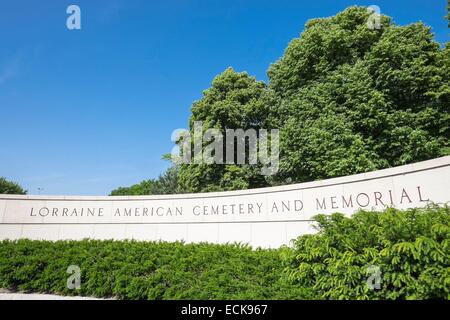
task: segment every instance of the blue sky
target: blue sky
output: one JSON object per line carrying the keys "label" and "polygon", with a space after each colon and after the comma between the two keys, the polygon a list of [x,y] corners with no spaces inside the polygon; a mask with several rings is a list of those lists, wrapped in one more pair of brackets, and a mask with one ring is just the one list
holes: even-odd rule
{"label": "blue sky", "polygon": [[[238,71],[246,71],[260,80],[267,80],[266,68],[281,56],[289,41],[299,35],[307,19],[333,15],[351,5],[379,5],[382,13],[392,16],[395,22],[402,25],[421,20],[432,27],[438,41],[442,43],[448,41],[449,31],[445,18],[447,0],[348,1],[342,0],[289,1],[241,0],[216,1],[212,0],[167,0],[163,1],[115,0],[30,1],[16,0],[1,3],[0,16],[0,175],[20,183],[32,194],[38,194],[38,188],[43,188],[42,194],[93,195],[105,195],[118,186],[127,186],[159,175],[169,164],[160,157],[172,149],[171,134],[174,129],[186,127],[192,102],[200,98],[203,90],[208,88],[213,77],[231,65]],[[66,27],[66,9],[72,3],[81,7],[82,29],[69,31]]]}

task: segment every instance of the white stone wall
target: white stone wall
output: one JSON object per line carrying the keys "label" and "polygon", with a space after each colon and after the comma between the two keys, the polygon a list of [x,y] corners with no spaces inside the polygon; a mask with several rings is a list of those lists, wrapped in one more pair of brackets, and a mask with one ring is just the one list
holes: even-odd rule
{"label": "white stone wall", "polygon": [[443,204],[450,201],[450,156],[423,162],[356,175],[298,184],[241,191],[174,195],[115,197],[33,196],[0,195],[0,239],[15,239],[22,238],[55,240],[60,239],[126,239],[198,242],[204,241],[216,243],[235,242],[244,242],[263,247],[277,247],[302,234],[314,232],[312,217],[318,213],[340,212],[350,215],[360,208],[380,210],[388,206],[400,208],[422,207],[431,202]]}

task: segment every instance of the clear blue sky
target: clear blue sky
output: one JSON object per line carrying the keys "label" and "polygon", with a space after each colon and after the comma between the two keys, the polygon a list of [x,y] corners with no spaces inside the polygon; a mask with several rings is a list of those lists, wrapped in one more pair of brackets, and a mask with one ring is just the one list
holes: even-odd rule
{"label": "clear blue sky", "polygon": [[[20,183],[32,194],[37,194],[40,186],[43,194],[105,195],[118,186],[127,186],[158,175],[169,165],[160,158],[174,146],[169,137],[174,129],[186,127],[191,105],[209,85],[214,76],[231,66],[240,71],[247,71],[261,80],[267,80],[266,71],[268,66],[279,58],[290,40],[299,35],[308,19],[333,15],[351,5],[379,5],[382,13],[392,16],[397,24],[406,24],[420,20],[431,26],[439,43],[448,41],[449,30],[445,19],[447,0],[348,1],[342,0],[287,1],[279,0],[177,1],[111,0],[33,1],[2,1],[0,11],[0,175]],[[82,30],[69,31],[66,27],[66,7],[74,3],[81,7]]]}

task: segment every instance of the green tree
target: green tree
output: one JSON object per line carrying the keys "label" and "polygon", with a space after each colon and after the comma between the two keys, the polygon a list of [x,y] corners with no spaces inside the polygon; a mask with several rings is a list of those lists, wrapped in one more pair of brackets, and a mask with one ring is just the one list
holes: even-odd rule
{"label": "green tree", "polygon": [[402,26],[395,25],[390,17],[380,15],[380,27],[371,28],[367,23],[371,14],[366,7],[351,7],[334,16],[327,18],[313,19],[307,22],[301,35],[290,42],[283,56],[268,68],[269,84],[259,81],[244,72],[239,73],[229,68],[215,78],[200,100],[193,103],[189,126],[192,134],[194,121],[202,121],[204,130],[214,128],[223,132],[227,129],[280,129],[280,166],[277,175],[266,177],[261,175],[260,165],[204,164],[183,164],[179,166],[179,189],[192,192],[231,190],[261,187],[289,182],[301,182],[365,172],[429,159],[450,154],[450,44],[441,47],[435,40],[429,27],[420,22]]}
{"label": "green tree", "polygon": [[137,184],[133,185],[129,187],[120,187],[114,190],[109,194],[112,196],[139,195],[175,194],[182,192],[179,185],[178,178],[178,171],[177,167],[173,166],[168,169],[161,175],[158,178],[145,180]]}
{"label": "green tree", "polygon": [[9,181],[4,178],[5,177],[0,177],[0,194],[18,194],[23,195],[27,193],[27,191],[23,189],[20,185],[14,182]]}
{"label": "green tree", "polygon": [[351,7],[333,17],[313,19],[308,21],[302,34],[290,42],[283,56],[269,68],[268,73],[270,80],[270,85],[281,97],[289,96],[311,83],[324,81],[329,74],[343,65],[352,65],[363,58],[370,49],[380,38],[386,29],[392,27],[391,19],[385,16],[381,16],[380,29],[369,29],[367,23],[370,14],[365,7]]}
{"label": "green tree", "polygon": [[381,29],[368,29],[367,22],[370,13],[363,7],[351,7],[333,17],[309,21],[300,37],[290,43],[283,57],[269,68],[269,89],[273,90],[280,99],[277,108],[270,108],[272,112],[265,121],[269,126],[280,128],[281,134],[279,181],[291,180],[297,182],[345,175],[384,168],[442,156],[450,153],[448,139],[450,135],[449,96],[449,47],[441,48],[433,38],[430,28],[420,23],[403,26],[394,25],[389,17],[381,16]]}
{"label": "green tree", "polygon": [[[191,117],[189,121],[191,134],[193,135],[194,122],[201,121],[203,126],[203,132],[209,129],[218,129],[225,138],[225,129],[253,129],[257,130],[265,126],[264,120],[270,104],[271,98],[264,83],[250,76],[245,72],[240,73],[228,68],[214,79],[211,87],[204,91],[201,99],[193,104]],[[248,161],[245,165],[225,164],[196,164],[192,163],[180,165],[180,182],[182,187],[189,192],[199,192],[242,189],[259,187],[268,185],[267,181],[260,173],[262,167],[255,165],[249,165]],[[206,141],[203,146],[204,147],[211,141]],[[225,158],[226,152],[225,147],[223,153]]]}

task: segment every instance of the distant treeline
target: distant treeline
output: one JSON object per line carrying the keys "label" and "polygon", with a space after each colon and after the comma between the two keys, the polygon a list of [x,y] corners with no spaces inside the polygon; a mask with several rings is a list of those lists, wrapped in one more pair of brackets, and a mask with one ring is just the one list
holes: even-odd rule
{"label": "distant treeline", "polygon": [[17,183],[9,181],[5,178],[4,177],[0,177],[0,194],[25,194],[28,192],[25,190]]}

